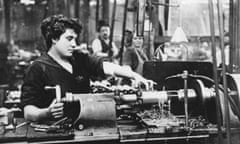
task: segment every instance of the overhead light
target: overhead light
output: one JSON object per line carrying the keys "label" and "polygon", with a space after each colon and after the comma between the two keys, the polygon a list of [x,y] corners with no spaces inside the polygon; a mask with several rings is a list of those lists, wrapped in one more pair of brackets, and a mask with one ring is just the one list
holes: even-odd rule
{"label": "overhead light", "polygon": [[188,40],[185,33],[184,32],[182,28],[183,27],[178,26],[175,31],[170,41],[170,42],[175,43],[188,42]]}

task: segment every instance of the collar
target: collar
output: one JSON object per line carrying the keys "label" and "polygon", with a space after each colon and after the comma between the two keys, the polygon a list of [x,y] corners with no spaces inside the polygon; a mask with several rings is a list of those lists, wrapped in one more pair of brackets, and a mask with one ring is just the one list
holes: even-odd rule
{"label": "collar", "polygon": [[[46,53],[45,52],[42,56],[35,60],[37,62],[43,63],[50,66],[61,68],[61,65],[52,58],[51,56]],[[72,57],[69,59],[71,64],[73,63],[74,59],[74,57]]]}

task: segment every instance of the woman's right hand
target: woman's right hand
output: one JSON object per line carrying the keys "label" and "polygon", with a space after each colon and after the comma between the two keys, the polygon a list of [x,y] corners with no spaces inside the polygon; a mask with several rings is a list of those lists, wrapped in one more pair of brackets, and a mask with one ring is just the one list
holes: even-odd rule
{"label": "woman's right hand", "polygon": [[64,104],[60,102],[57,103],[56,100],[55,98],[48,108],[48,112],[49,116],[55,118],[56,119],[62,117],[63,117],[64,113],[63,111],[64,107]]}

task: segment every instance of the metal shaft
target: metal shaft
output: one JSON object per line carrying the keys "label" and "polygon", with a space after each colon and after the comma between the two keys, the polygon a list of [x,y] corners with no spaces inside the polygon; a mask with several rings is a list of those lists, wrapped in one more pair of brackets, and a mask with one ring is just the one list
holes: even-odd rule
{"label": "metal shaft", "polygon": [[128,5],[128,0],[125,0],[124,13],[123,21],[122,34],[121,48],[119,53],[120,61],[120,65],[122,65],[122,57],[124,49],[125,37],[126,22],[127,17]]}
{"label": "metal shaft", "polygon": [[215,30],[214,19],[213,0],[209,0],[209,13],[210,29],[211,34],[212,50],[213,66],[213,73],[215,85],[216,99],[216,105],[217,117],[217,121],[218,137],[218,143],[221,144],[223,140],[222,135],[221,125],[222,123],[221,119],[220,102],[219,91],[218,87],[219,83],[218,84],[217,68],[216,55],[216,51],[215,34]]}
{"label": "metal shaft", "polygon": [[231,138],[230,123],[229,106],[228,96],[227,85],[226,73],[225,56],[225,52],[224,43],[223,39],[224,39],[223,33],[224,29],[223,24],[223,15],[222,0],[218,0],[218,16],[219,24],[220,40],[220,44],[222,60],[222,74],[223,78],[224,94],[224,106],[225,112],[226,128],[227,140],[227,144],[231,144]]}
{"label": "metal shaft", "polygon": [[[116,11],[117,6],[116,8],[117,3],[116,0],[114,0],[113,7],[113,9],[111,21],[111,27],[110,36],[110,40],[109,45],[112,46],[112,45],[114,34],[115,21]],[[112,57],[111,52],[109,56]],[[112,47],[111,48],[112,50]]]}
{"label": "metal shaft", "polygon": [[188,126],[188,118],[189,120],[188,115],[188,85],[187,81],[188,77],[188,71],[184,71],[183,73],[184,87],[184,104],[185,118],[185,124],[187,128]]}

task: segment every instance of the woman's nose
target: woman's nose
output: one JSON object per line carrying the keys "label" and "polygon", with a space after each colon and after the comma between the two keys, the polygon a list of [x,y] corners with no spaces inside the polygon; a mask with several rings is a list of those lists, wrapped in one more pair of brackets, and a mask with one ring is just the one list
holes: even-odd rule
{"label": "woman's nose", "polygon": [[75,47],[77,46],[76,41],[72,41],[71,44],[74,48]]}

